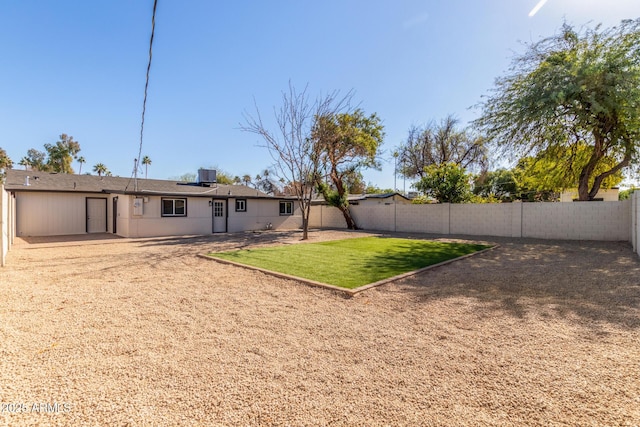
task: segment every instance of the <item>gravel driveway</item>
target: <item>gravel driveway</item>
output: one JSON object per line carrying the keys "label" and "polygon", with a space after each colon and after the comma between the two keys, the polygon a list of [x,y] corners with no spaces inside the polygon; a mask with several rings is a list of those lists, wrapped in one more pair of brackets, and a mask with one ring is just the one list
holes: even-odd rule
{"label": "gravel driveway", "polygon": [[[482,240],[501,244],[497,249],[347,298],[342,294],[199,258],[197,254],[224,248],[296,243],[298,234],[270,232],[181,239],[114,240],[77,242],[34,239],[15,245],[0,276],[0,425],[331,425],[344,426],[409,425],[640,425],[640,262],[628,243],[576,242],[497,239]],[[312,241],[363,235],[359,233],[325,231],[311,233]]]}

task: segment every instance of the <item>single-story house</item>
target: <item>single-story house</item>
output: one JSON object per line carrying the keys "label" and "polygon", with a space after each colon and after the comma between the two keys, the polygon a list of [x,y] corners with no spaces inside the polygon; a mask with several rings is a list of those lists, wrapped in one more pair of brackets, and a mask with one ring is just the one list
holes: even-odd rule
{"label": "single-story house", "polygon": [[[595,200],[602,201],[619,201],[619,188],[615,187],[614,188],[608,189],[601,188],[596,195]],[[578,189],[574,188],[565,191],[561,193],[560,198],[560,202],[570,202],[578,200]]]}
{"label": "single-story house", "polygon": [[112,233],[124,237],[149,237],[179,235],[202,235],[217,233],[272,229],[296,229],[301,227],[302,221],[300,211],[294,197],[275,197],[243,185],[225,185],[209,182],[186,183],[177,181],[50,173],[34,171],[8,170],[4,187],[10,198],[10,213],[11,235],[16,236],[44,236],[92,233]]}

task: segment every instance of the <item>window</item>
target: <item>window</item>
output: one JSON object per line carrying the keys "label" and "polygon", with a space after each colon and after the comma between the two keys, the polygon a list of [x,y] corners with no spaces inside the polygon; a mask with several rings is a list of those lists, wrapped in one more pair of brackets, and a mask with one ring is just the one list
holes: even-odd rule
{"label": "window", "polygon": [[247,203],[246,199],[236,199],[235,207],[235,211],[238,212],[246,212],[247,208]]}
{"label": "window", "polygon": [[286,215],[293,215],[293,202],[289,201],[280,201],[280,207],[279,211],[281,216]]}
{"label": "window", "polygon": [[162,198],[162,217],[168,217],[187,216],[186,208],[187,202],[187,198]]}
{"label": "window", "polygon": [[223,217],[224,215],[224,202],[220,201],[215,201],[213,206],[214,208],[214,217]]}

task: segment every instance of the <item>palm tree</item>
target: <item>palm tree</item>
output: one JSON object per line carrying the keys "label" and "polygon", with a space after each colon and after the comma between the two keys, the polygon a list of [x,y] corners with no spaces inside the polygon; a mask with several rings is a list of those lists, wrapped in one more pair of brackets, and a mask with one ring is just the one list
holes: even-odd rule
{"label": "palm tree", "polygon": [[4,179],[6,169],[11,169],[13,166],[13,162],[8,155],[4,149],[0,148],[0,183],[2,183]]}
{"label": "palm tree", "polygon": [[145,179],[147,179],[148,166],[151,165],[152,162],[148,155],[147,157],[146,155],[145,155],[142,160],[142,164],[145,165]]}
{"label": "palm tree", "polygon": [[80,166],[79,165],[79,170],[78,174],[81,174],[82,166],[86,161],[84,157],[82,156],[81,156],[76,159]]}
{"label": "palm tree", "polygon": [[234,176],[233,180],[233,184],[235,185],[239,185],[242,181],[240,177],[238,176]]}
{"label": "palm tree", "polygon": [[107,168],[104,164],[101,163],[97,163],[99,164],[94,165],[93,170],[94,172],[98,173],[98,176],[102,176],[102,174],[106,174],[108,173],[108,169]]}
{"label": "palm tree", "polygon": [[250,175],[246,174],[247,175],[244,175],[242,179],[245,184],[246,185],[248,186],[251,181],[251,179]]}
{"label": "palm tree", "polygon": [[19,165],[24,166],[25,170],[25,172],[30,164],[29,159],[27,157],[23,157],[19,162]]}

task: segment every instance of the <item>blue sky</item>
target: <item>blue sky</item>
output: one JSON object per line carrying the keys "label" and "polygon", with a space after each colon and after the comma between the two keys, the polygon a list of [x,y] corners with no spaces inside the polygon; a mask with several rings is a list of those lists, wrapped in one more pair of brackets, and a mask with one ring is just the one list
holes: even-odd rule
{"label": "blue sky", "polygon": [[[617,25],[621,19],[640,17],[640,0],[549,0],[534,17],[527,16],[539,0],[348,1],[247,1],[221,2],[204,0],[180,1],[159,0],[142,153],[152,159],[148,177],[162,179],[195,172],[200,167],[217,166],[233,175],[256,175],[273,163],[257,136],[238,130],[244,111],[254,112],[254,99],[263,116],[270,117],[289,81],[300,89],[307,85],[311,97],[332,91],[355,91],[355,99],[367,113],[377,112],[386,127],[382,171],[365,171],[365,180],[382,187],[393,187],[393,162],[389,153],[405,139],[409,127],[454,114],[464,126],[480,113],[472,108],[492,87],[495,78],[505,73],[515,52],[523,52],[522,42],[536,41],[557,31],[565,20],[572,25]],[[0,4],[0,124],[4,137],[0,145],[17,164],[30,147],[42,150],[45,143],[54,143],[62,132],[72,135],[81,144],[85,172],[101,161],[116,175],[130,177],[138,152],[142,104],[153,0],[52,1],[2,0]]]}

